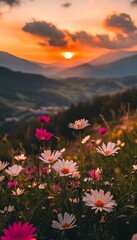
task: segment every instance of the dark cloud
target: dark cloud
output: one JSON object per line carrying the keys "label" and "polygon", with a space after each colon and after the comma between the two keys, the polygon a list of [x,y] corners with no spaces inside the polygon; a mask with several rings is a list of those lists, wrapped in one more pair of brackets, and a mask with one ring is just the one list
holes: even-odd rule
{"label": "dark cloud", "polygon": [[26,23],[24,27],[23,26],[23,31],[27,32],[33,35],[38,36],[44,39],[45,40],[45,44],[47,43],[48,45],[56,47],[63,47],[67,45],[67,41],[65,39],[66,36],[64,32],[60,30],[54,25],[52,23],[48,23],[44,21],[33,21],[35,22]]}
{"label": "dark cloud", "polygon": [[131,18],[130,15],[129,15],[125,13],[120,13],[122,14],[116,15],[117,14],[112,15],[107,18],[106,19],[104,22],[105,27],[116,30],[116,28],[119,32],[120,31],[124,33],[128,33],[136,31],[137,28]]}
{"label": "dark cloud", "polygon": [[[52,23],[48,23],[44,21],[35,21],[28,23],[27,22],[23,28],[23,31],[27,32],[35,36],[39,36],[42,40],[38,43],[43,47],[51,46],[54,47],[65,47],[70,46],[75,48],[76,47],[86,46],[91,47],[97,47],[109,49],[120,49],[129,48],[134,46],[137,45],[137,28],[136,26],[129,15],[125,13],[122,13],[118,15],[112,15],[105,19],[105,25],[104,25],[108,30],[109,28],[114,32],[114,36],[113,38],[108,35],[110,34],[99,34],[93,35],[84,31],[83,31],[72,33],[68,31],[64,31],[59,29],[54,25]],[[117,29],[119,30],[121,31],[117,31]]]}
{"label": "dark cloud", "polygon": [[131,4],[134,6],[136,6],[137,4],[137,0],[133,0],[132,2],[131,0]]}
{"label": "dark cloud", "polygon": [[65,8],[69,8],[72,4],[73,3],[66,1],[68,2],[63,3],[61,6]]}
{"label": "dark cloud", "polygon": [[10,6],[19,5],[20,4],[20,0],[0,0],[0,5],[2,3],[6,4]]}

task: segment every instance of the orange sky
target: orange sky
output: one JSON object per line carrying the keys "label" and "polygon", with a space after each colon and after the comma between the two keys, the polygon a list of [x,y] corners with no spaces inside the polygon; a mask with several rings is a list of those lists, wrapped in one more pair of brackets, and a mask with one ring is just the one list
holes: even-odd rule
{"label": "orange sky", "polygon": [[[127,50],[137,49],[135,39],[137,35],[136,27],[137,25],[137,14],[136,16],[137,6],[131,6],[130,0],[74,0],[67,1],[63,0],[32,0],[34,1],[26,0],[20,0],[20,5],[11,7],[6,4],[0,5],[0,13],[1,11],[0,20],[1,24],[0,33],[0,50],[8,52],[16,56],[31,60],[45,63],[54,62],[74,63],[85,62],[110,51]],[[64,59],[61,53],[67,51],[76,52],[73,58],[68,60]],[[70,2],[70,7],[65,7],[65,4]]]}

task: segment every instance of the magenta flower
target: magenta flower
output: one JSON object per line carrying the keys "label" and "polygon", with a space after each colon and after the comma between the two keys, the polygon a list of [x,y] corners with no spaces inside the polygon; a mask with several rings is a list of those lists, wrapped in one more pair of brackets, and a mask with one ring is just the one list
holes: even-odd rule
{"label": "magenta flower", "polygon": [[103,134],[107,132],[108,130],[108,128],[101,128],[98,130],[98,134],[102,135]]}
{"label": "magenta flower", "polygon": [[41,129],[37,128],[36,127],[36,131],[35,135],[38,140],[43,141],[50,140],[53,135],[52,133],[47,132],[47,130],[45,129],[39,128]]}
{"label": "magenta flower", "polygon": [[97,169],[93,170],[95,169],[88,171],[88,172],[91,177],[97,181],[99,181],[101,177],[101,174],[102,170],[98,168]]}
{"label": "magenta flower", "polygon": [[7,187],[10,188],[14,187],[18,185],[18,182],[17,181],[13,182],[15,181],[10,181],[7,183]]}
{"label": "magenta flower", "polygon": [[34,233],[36,229],[33,225],[27,222],[23,224],[22,222],[15,222],[11,225],[9,225],[7,229],[4,229],[4,237],[3,235],[0,239],[3,240],[16,240],[14,239],[23,240],[35,240],[37,239],[33,237],[37,234]]}
{"label": "magenta flower", "polygon": [[50,122],[50,117],[42,115],[43,116],[38,116],[38,121],[43,122],[41,123],[46,123]]}

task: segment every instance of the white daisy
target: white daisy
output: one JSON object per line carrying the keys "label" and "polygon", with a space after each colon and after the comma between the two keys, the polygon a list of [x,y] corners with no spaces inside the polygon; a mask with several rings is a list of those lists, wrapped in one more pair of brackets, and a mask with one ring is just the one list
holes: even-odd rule
{"label": "white daisy", "polygon": [[104,192],[101,188],[98,192],[98,190],[92,190],[91,188],[91,194],[89,193],[85,193],[85,195],[87,196],[83,197],[83,201],[85,202],[85,205],[90,207],[95,210],[95,214],[96,213],[99,211],[101,211],[102,213],[103,210],[109,212],[110,212],[114,209],[112,208],[117,205],[115,201],[116,200],[112,200],[113,197],[110,192],[107,192],[105,195]]}
{"label": "white daisy", "polygon": [[61,213],[59,214],[58,215],[58,220],[60,221],[57,221],[53,220],[52,223],[52,227],[57,229],[62,230],[70,229],[76,227],[75,222],[76,222],[76,218],[75,215],[67,213],[66,211],[64,214],[64,215],[63,217]]}
{"label": "white daisy", "polygon": [[24,154],[21,154],[13,157],[18,161],[24,161],[26,158]]}
{"label": "white daisy", "polygon": [[4,162],[0,161],[0,171],[7,167],[7,166],[9,163],[8,162]]}
{"label": "white daisy", "polygon": [[68,126],[68,127],[76,130],[80,130],[85,128],[86,127],[90,125],[88,122],[88,120],[82,119],[78,120],[77,119],[74,123],[70,123]]}
{"label": "white daisy", "polygon": [[25,190],[23,189],[17,188],[16,191],[12,190],[12,194],[16,196],[22,195],[23,194]]}
{"label": "white daisy", "polygon": [[58,160],[53,166],[54,170],[58,172],[60,175],[61,176],[67,176],[71,175],[75,172],[76,172],[78,167],[76,162],[73,162],[73,160],[68,161],[67,159],[65,162],[64,158],[63,160]]}
{"label": "white daisy", "polygon": [[14,177],[16,177],[23,169],[23,167],[19,165],[16,164],[10,167],[7,167],[9,168],[5,170],[6,173]]}
{"label": "white daisy", "polygon": [[115,149],[116,144],[111,142],[108,142],[106,146],[103,142],[102,147],[103,148],[100,147],[96,148],[97,152],[98,152],[105,156],[116,155],[114,154],[119,153],[116,151],[120,149],[120,147],[116,147]]}
{"label": "white daisy", "polygon": [[61,155],[62,153],[59,151],[50,152],[52,151],[50,150],[44,150],[44,153],[41,153],[41,157],[38,158],[40,159],[44,162],[50,164],[57,160]]}

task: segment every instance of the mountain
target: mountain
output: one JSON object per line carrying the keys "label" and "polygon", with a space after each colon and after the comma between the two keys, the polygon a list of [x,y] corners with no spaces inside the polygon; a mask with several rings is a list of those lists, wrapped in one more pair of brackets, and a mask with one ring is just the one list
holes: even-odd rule
{"label": "mountain", "polygon": [[111,52],[100,56],[96,58],[89,62],[89,64],[95,65],[99,65],[113,62],[114,61],[120,60],[120,59],[132,56],[137,54],[137,51],[117,51],[115,52]]}
{"label": "mountain", "polygon": [[40,74],[48,77],[52,77],[54,78],[58,76],[57,72],[58,73],[60,69],[57,65],[53,64],[45,64],[34,62],[17,57],[5,52],[1,51],[0,52],[0,65],[1,67],[5,67],[10,69],[14,71],[18,71],[26,73]]}
{"label": "mountain", "polygon": [[91,77],[100,78],[116,78],[114,77],[120,78],[118,77],[132,76],[137,75],[137,55],[132,56],[128,57],[112,62],[113,63],[104,64],[96,66],[89,64],[84,64],[71,68],[68,69],[62,72],[62,76],[65,77],[80,77],[87,78]]}

